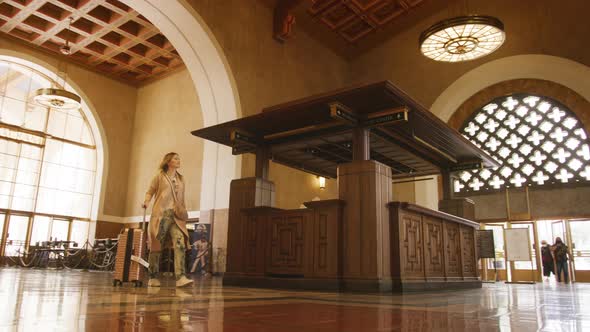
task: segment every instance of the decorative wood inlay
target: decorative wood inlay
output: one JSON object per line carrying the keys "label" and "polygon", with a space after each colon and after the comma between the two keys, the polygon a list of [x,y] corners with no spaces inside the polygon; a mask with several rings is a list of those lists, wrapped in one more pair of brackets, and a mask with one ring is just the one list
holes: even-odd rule
{"label": "decorative wood inlay", "polygon": [[247,234],[246,244],[246,250],[247,254],[245,262],[245,267],[246,271],[252,272],[256,271],[257,261],[257,251],[258,247],[257,238],[257,228],[258,216],[247,216],[245,224],[245,234]]}
{"label": "decorative wood inlay", "polygon": [[447,277],[461,277],[461,238],[460,229],[458,224],[445,223],[445,243],[446,273]]}
{"label": "decorative wood inlay", "polygon": [[[60,47],[68,40],[71,47],[70,59],[112,77],[120,79],[134,85],[164,74],[183,64],[178,53],[170,43],[151,22],[131,8],[117,0],[97,0],[75,1],[51,0],[5,0],[0,2],[0,31],[29,43],[46,49],[60,55]],[[69,30],[67,29],[70,17],[75,18]]]}
{"label": "decorative wood inlay", "polygon": [[444,258],[443,254],[444,250],[442,225],[441,221],[424,217],[424,227],[425,251],[424,256],[426,273],[427,277],[444,277]]}
{"label": "decorative wood inlay", "polygon": [[415,285],[422,282],[427,283],[477,283],[478,278],[476,267],[475,231],[479,226],[475,223],[468,220],[403,202],[393,202],[389,204],[391,219],[391,240],[392,246],[391,255],[392,277],[402,284]]}
{"label": "decorative wood inlay", "polygon": [[328,220],[328,215],[320,212],[318,221],[319,225],[318,244],[317,244],[319,252],[318,258],[318,262],[317,267],[323,270],[327,268],[328,254],[328,224],[327,226]]}
{"label": "decorative wood inlay", "polygon": [[304,270],[304,238],[305,218],[302,214],[298,216],[277,216],[270,219],[271,234],[270,241],[270,265],[268,271],[272,273],[298,273],[303,274]]}
{"label": "decorative wood inlay", "polygon": [[416,216],[407,214],[402,217],[402,228],[401,239],[400,239],[402,247],[402,270],[405,275],[421,275],[424,271],[423,252],[422,233],[421,235],[422,227],[421,219]]}
{"label": "decorative wood inlay", "polygon": [[476,260],[475,249],[474,232],[473,228],[465,227],[461,227],[462,254],[463,264],[462,263],[464,277],[476,277]]}

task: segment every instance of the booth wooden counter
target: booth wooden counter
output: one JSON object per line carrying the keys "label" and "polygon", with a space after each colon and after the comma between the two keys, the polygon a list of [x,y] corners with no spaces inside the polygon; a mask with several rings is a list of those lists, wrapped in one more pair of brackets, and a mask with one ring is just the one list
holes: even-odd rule
{"label": "booth wooden counter", "polygon": [[[344,225],[343,214],[345,203],[341,200],[305,202],[307,209],[285,210],[267,207],[242,208],[241,236],[241,259],[244,263],[242,271],[227,273],[224,277],[224,284],[254,287],[291,288],[326,290],[344,290],[348,289],[372,291],[377,290],[359,280],[342,278],[342,265],[347,259],[345,246],[342,238]],[[390,286],[392,291],[410,291],[434,289],[480,287],[476,267],[475,234],[478,224],[465,219],[405,202],[392,202],[388,204],[390,212],[389,227],[390,233],[385,236],[390,242],[388,254],[383,257],[390,257],[390,276],[381,282]]]}
{"label": "booth wooden counter", "polygon": [[[331,92],[267,108],[255,115],[194,131],[194,135],[231,147],[234,155],[256,153],[255,178],[233,179],[230,189],[228,223],[227,267],[223,283],[253,287],[286,287],[290,288],[382,292],[481,286],[476,267],[475,223],[467,219],[473,218],[473,204],[467,201],[453,199],[453,172],[485,167],[499,167],[498,162],[470,142],[392,84],[386,81]],[[338,182],[338,199],[305,203],[306,209],[288,210],[277,209],[274,203],[275,187],[268,175],[270,161],[323,177],[336,178]],[[439,209],[456,215],[431,210],[407,203],[396,203],[392,193],[392,179],[422,176],[442,174],[443,194]]]}
{"label": "booth wooden counter", "polygon": [[403,202],[393,202],[389,204],[390,212],[391,241],[392,245],[391,254],[391,266],[394,288],[405,291],[414,290],[481,287],[481,283],[478,275],[475,237],[479,225],[472,221],[442,212]]}

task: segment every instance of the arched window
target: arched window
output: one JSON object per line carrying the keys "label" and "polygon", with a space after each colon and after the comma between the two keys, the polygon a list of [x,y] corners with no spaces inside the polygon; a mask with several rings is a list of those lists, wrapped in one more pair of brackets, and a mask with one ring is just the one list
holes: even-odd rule
{"label": "arched window", "polygon": [[500,168],[468,171],[460,172],[454,183],[454,191],[458,193],[471,193],[486,192],[515,187],[555,185],[559,186],[590,182],[590,146],[586,132],[582,124],[573,112],[557,101],[546,97],[528,94],[514,94],[496,98],[474,113],[463,125],[460,131],[465,137],[497,159],[501,164]]}
{"label": "arched window", "polygon": [[31,96],[37,89],[51,87],[57,85],[50,78],[31,68],[12,62],[0,60],[0,219],[3,243],[9,243],[2,249],[7,256],[15,255],[17,250],[25,244],[52,239],[59,240],[72,240],[83,244],[87,237],[93,198],[97,162],[95,142],[89,124],[80,109],[66,111],[40,106],[33,101]]}

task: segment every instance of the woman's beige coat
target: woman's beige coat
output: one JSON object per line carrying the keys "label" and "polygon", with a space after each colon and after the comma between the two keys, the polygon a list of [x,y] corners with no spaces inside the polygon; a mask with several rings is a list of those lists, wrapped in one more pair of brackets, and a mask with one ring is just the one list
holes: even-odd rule
{"label": "woman's beige coat", "polygon": [[[152,180],[145,197],[145,202],[150,202],[152,197],[155,196],[155,199],[150,220],[148,227],[148,248],[153,252],[158,252],[165,248],[172,247],[172,244],[167,242],[163,244],[156,239],[161,219],[165,210],[170,209],[174,209],[174,199],[172,191],[172,187],[163,172],[159,172]],[[184,204],[185,201],[185,188],[184,181],[180,180],[180,176],[177,173],[177,187],[178,185],[177,199]],[[178,226],[185,236],[185,245],[187,249],[189,247],[188,232],[186,226],[186,222],[175,217],[175,222]]]}

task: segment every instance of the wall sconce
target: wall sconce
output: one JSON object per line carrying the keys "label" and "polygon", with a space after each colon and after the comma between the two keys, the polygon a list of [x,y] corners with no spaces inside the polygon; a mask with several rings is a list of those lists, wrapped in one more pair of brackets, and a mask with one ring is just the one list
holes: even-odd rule
{"label": "wall sconce", "polygon": [[323,177],[319,176],[318,179],[319,188],[322,190],[326,189],[325,188],[326,179]]}

